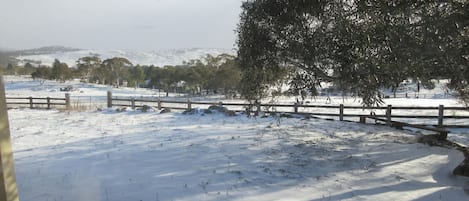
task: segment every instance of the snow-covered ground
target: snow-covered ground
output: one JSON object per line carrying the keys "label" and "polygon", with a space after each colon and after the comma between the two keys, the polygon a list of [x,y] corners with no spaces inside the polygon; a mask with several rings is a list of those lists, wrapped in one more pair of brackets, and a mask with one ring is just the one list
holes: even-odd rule
{"label": "snow-covered ground", "polygon": [[[162,91],[139,88],[113,88],[109,86],[83,83],[76,80],[63,83],[57,83],[54,81],[35,81],[28,77],[6,76],[5,78],[7,93],[8,97],[54,97],[63,98],[66,93],[70,93],[72,106],[77,107],[94,110],[105,107],[106,103],[107,91],[112,91],[113,96],[122,97],[133,97],[138,98],[187,101],[189,99],[194,102],[201,101],[205,102],[210,101],[216,103],[221,102],[228,103],[232,102],[236,103],[245,102],[244,100],[234,99],[227,99],[222,96],[200,97],[191,97],[180,94],[175,94],[169,93],[170,97],[165,97],[166,93]],[[465,106],[453,97],[446,95],[442,85],[438,85],[434,90],[425,90],[425,94],[433,94],[431,98],[385,98],[383,105],[404,106],[416,107],[427,106],[437,107],[440,105],[447,107],[460,107]],[[307,98],[304,105],[314,105],[337,106],[340,104],[347,106],[361,106],[360,98],[345,97],[334,95],[329,96],[320,96],[313,98]],[[438,110],[393,110],[392,114],[407,115],[427,115],[434,116],[438,115]],[[328,113],[339,114],[338,109],[328,108],[315,108],[299,107],[300,112]],[[344,114],[369,114],[374,111],[377,115],[385,115],[385,109],[379,110],[345,109]],[[398,119],[396,120],[422,124],[437,124],[437,119]],[[276,103],[293,105],[296,101],[296,97],[278,97],[274,99]],[[450,125],[467,125],[466,119],[445,119],[445,124]],[[445,115],[460,116],[469,116],[469,111],[445,110]],[[70,85],[76,90],[62,93],[59,89]],[[289,112],[293,112],[293,107],[288,108],[276,108],[276,111]],[[267,98],[261,103],[268,103],[273,100]],[[346,118],[346,120],[358,121],[356,117],[354,118]],[[230,109],[242,110],[242,107],[233,107]],[[338,117],[330,117],[324,116],[324,118],[333,118],[338,119]],[[406,88],[412,88],[409,84]],[[128,101],[124,103],[130,104]]]}
{"label": "snow-covered ground", "polygon": [[[433,147],[415,142],[420,134],[381,126],[318,119],[284,118],[250,118],[240,115],[231,118],[219,113],[186,115],[177,112],[167,113],[131,111],[118,112],[114,109],[94,110],[81,112],[73,111],[14,109],[9,110],[10,125],[20,199],[24,201],[60,200],[69,201],[95,200],[110,201],[147,200],[152,201],[157,200],[467,200],[469,196],[469,178],[452,176],[451,172],[464,158],[461,152],[447,148]],[[41,85],[29,79],[5,78],[7,96],[63,96],[62,92],[55,90],[62,86],[52,82],[46,82]],[[82,84],[79,91],[72,92],[72,96],[106,96],[107,86]],[[125,89],[112,89],[114,94],[145,96],[155,95],[151,90]],[[450,134],[450,138],[461,143],[469,144],[469,129],[460,129],[454,134]],[[459,104],[453,99],[437,99],[446,105]]]}

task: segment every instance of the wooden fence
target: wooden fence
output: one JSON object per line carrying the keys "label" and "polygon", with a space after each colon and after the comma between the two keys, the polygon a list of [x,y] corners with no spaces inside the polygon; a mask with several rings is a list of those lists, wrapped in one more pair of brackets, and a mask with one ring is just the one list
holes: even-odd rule
{"label": "wooden fence", "polygon": [[54,108],[57,106],[62,106],[67,110],[71,108],[70,95],[71,94],[66,93],[64,98],[39,97],[6,97],[7,105],[11,107],[13,105],[21,107],[27,107],[31,109],[36,108],[45,108],[49,109]]}
{"label": "wooden fence", "polygon": [[[109,108],[114,106],[123,107],[139,108],[145,105],[156,107],[159,109],[168,108],[178,110],[189,110],[198,106],[207,107],[210,105],[221,105],[231,110],[238,112],[245,112],[247,107],[253,107],[252,113],[257,114],[258,112],[273,113],[299,114],[323,117],[327,118],[334,117],[341,121],[352,119],[354,118],[362,122],[364,118],[372,116],[378,118],[383,118],[391,122],[392,119],[433,119],[435,123],[425,123],[421,125],[440,127],[469,127],[469,107],[446,107],[442,104],[437,107],[409,107],[405,106],[397,107],[390,105],[383,107],[344,106],[343,104],[334,106],[330,105],[288,104],[270,104],[258,103],[259,104],[238,103],[206,102],[199,101],[195,102],[189,100],[185,101],[181,101],[154,99],[136,98],[112,97],[112,93],[108,91],[108,96],[107,105]],[[463,123],[455,124],[444,123],[448,120],[458,120]]]}

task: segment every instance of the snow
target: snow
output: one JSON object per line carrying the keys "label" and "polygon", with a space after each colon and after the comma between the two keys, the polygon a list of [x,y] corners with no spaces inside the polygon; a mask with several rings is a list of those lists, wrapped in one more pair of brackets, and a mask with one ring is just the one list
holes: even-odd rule
{"label": "snow", "polygon": [[222,54],[234,54],[233,50],[209,48],[201,49],[203,48],[195,48],[191,49],[181,49],[171,50],[149,51],[123,50],[82,50],[57,52],[49,54],[29,55],[16,57],[23,63],[34,61],[39,62],[43,65],[51,66],[55,59],[57,59],[68,64],[68,66],[76,66],[76,61],[80,58],[88,56],[98,55],[103,60],[114,57],[123,57],[129,59],[133,64],[148,65],[148,66],[152,65],[162,67],[166,65],[182,65],[185,60],[187,62],[192,59],[203,59],[208,54],[214,56]]}
{"label": "snow", "polygon": [[[179,112],[167,113],[132,111],[118,112],[114,108],[80,112],[76,111],[9,109],[10,127],[13,145],[18,187],[21,201],[64,200],[70,201],[187,200],[396,200],[468,200],[469,178],[450,175],[452,171],[464,158],[463,154],[456,150],[417,143],[418,134],[410,131],[397,130],[383,126],[334,121],[312,118],[249,118],[243,115],[229,117],[219,113],[186,115]],[[50,90],[59,88],[60,84],[45,81],[43,89],[29,79],[8,77],[6,81],[7,95],[28,96],[32,93],[36,95],[57,95],[63,92]],[[85,96],[105,96],[107,88],[103,86],[83,84],[79,89],[85,92],[71,92]],[[459,134],[449,136],[468,143],[468,129],[458,129]],[[122,88],[121,94],[150,95],[152,92]],[[452,103],[455,99],[448,99],[442,103]]]}

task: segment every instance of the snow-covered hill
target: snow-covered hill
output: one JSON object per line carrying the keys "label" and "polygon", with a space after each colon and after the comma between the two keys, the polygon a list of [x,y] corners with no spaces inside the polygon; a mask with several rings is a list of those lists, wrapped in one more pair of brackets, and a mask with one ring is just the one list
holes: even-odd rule
{"label": "snow-covered hill", "polygon": [[24,55],[32,55],[51,54],[63,52],[79,51],[81,49],[68,47],[60,46],[45,46],[47,47],[43,47],[25,50],[15,51],[16,52],[19,54]]}
{"label": "snow-covered hill", "polygon": [[202,59],[208,54],[215,56],[222,54],[234,54],[234,50],[224,49],[211,49],[193,48],[191,49],[163,50],[159,51],[147,51],[125,50],[84,50],[62,51],[58,51],[45,54],[23,55],[17,57],[23,64],[27,62],[44,65],[51,65],[55,59],[59,60],[66,63],[70,66],[75,66],[78,59],[86,56],[97,55],[103,60],[108,58],[117,57],[123,57],[129,59],[133,64],[161,66],[170,65],[181,65],[185,61],[189,61],[193,59]]}

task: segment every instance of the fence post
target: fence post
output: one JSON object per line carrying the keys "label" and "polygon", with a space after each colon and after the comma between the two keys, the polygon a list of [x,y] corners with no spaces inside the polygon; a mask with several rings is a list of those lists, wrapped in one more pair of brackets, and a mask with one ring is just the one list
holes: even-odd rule
{"label": "fence post", "polygon": [[158,105],[157,103],[158,107],[158,110],[161,110],[162,108],[161,101],[159,98],[157,101]]}
{"label": "fence post", "polygon": [[33,99],[30,95],[29,99],[30,109],[33,109]]}
{"label": "fence post", "polygon": [[359,118],[359,122],[363,124],[366,124],[366,117],[364,116],[360,116]]}
{"label": "fence post", "polygon": [[112,108],[112,92],[111,91],[107,91],[107,108]]}
{"label": "fence post", "polygon": [[294,104],[294,113],[298,113],[298,104],[296,101]]}
{"label": "fence post", "polygon": [[388,105],[387,108],[386,113],[387,125],[390,126],[391,126],[391,117],[392,109],[392,105]]}
{"label": "fence post", "polygon": [[439,109],[438,120],[438,127],[441,128],[443,127],[444,111],[444,105],[439,105]]}
{"label": "fence post", "polygon": [[133,111],[135,108],[135,98],[131,98],[131,107]]}
{"label": "fence post", "polygon": [[344,105],[342,104],[340,104],[339,113],[340,117],[339,115],[339,120],[342,121],[343,121],[344,109]]}
{"label": "fence post", "polygon": [[66,109],[69,110],[71,109],[71,107],[70,94],[68,93],[66,93],[65,96]]}
{"label": "fence post", "polygon": [[4,86],[2,77],[0,77],[0,200],[11,201],[19,201],[16,180],[16,176],[14,166],[14,158],[13,158],[10,133],[8,117],[6,100],[5,95]]}
{"label": "fence post", "polygon": [[192,108],[191,104],[191,100],[189,98],[187,102],[188,106],[188,110],[189,112]]}
{"label": "fence post", "polygon": [[254,115],[256,116],[260,116],[259,115],[261,111],[261,105],[260,107],[261,103],[259,102],[255,102],[256,106],[256,110]]}
{"label": "fence post", "polygon": [[50,97],[47,97],[47,109],[50,109],[51,107]]}

